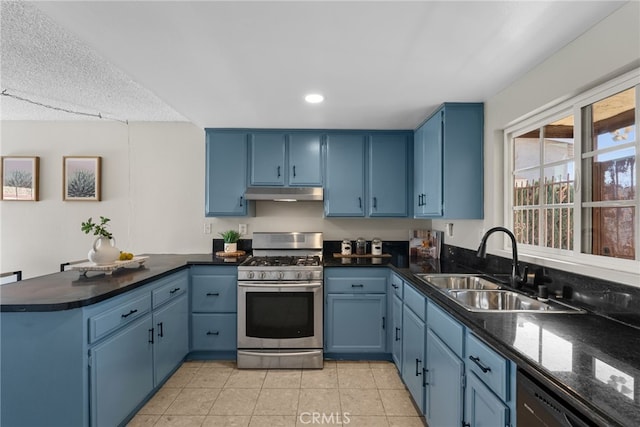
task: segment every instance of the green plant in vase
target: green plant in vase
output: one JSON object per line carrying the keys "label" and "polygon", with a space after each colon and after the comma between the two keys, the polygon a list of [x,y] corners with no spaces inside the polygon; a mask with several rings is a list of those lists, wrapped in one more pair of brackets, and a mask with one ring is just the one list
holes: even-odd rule
{"label": "green plant in vase", "polygon": [[234,230],[227,230],[227,231],[219,233],[223,239],[224,243],[224,252],[237,252],[237,243],[242,235],[238,231]]}
{"label": "green plant in vase", "polygon": [[81,230],[86,234],[92,234],[97,237],[93,243],[92,249],[88,252],[88,259],[96,265],[107,265],[113,263],[119,259],[120,253],[119,249],[115,245],[115,240],[111,232],[107,229],[110,219],[102,216],[100,218],[100,223],[94,223],[91,217],[86,221],[81,223]]}

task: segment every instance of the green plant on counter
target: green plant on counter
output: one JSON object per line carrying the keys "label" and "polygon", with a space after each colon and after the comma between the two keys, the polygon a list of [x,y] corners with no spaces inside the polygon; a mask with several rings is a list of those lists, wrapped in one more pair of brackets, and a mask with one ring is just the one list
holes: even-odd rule
{"label": "green plant on counter", "polygon": [[85,222],[81,222],[81,230],[88,234],[93,232],[93,235],[98,236],[105,237],[111,239],[113,234],[106,229],[109,224],[110,219],[102,216],[100,218],[100,223],[93,223],[91,217]]}
{"label": "green plant on counter", "polygon": [[237,231],[233,230],[229,230],[224,232],[219,233],[222,238],[223,238],[225,244],[226,243],[237,243],[241,236],[241,234]]}

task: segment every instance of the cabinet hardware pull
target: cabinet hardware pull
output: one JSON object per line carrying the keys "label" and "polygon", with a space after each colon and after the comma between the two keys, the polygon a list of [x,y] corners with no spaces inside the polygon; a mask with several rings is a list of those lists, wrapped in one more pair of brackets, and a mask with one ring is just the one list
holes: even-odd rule
{"label": "cabinet hardware pull", "polygon": [[471,424],[467,422],[462,421],[464,422],[462,422],[462,427],[471,427]]}
{"label": "cabinet hardware pull", "polygon": [[149,332],[149,337],[148,342],[152,344],[154,344],[154,328],[152,328],[148,330]]}
{"label": "cabinet hardware pull", "polygon": [[122,318],[126,318],[131,315],[137,312],[139,310],[135,309],[131,309],[133,310],[130,310],[130,312],[126,314],[122,314],[121,316]]}
{"label": "cabinet hardware pull", "polygon": [[209,331],[207,331],[206,335],[219,335],[219,331],[213,331],[215,332]]}
{"label": "cabinet hardware pull", "polygon": [[240,196],[240,205],[238,206],[243,207],[243,196]]}
{"label": "cabinet hardware pull", "polygon": [[277,177],[279,178],[281,175],[281,171],[280,173],[281,168],[279,165],[277,168]]}
{"label": "cabinet hardware pull", "polygon": [[363,288],[364,285],[362,284],[351,284],[351,287],[354,288]]}
{"label": "cabinet hardware pull", "polygon": [[421,374],[419,364],[420,366],[421,362],[420,359],[416,358],[416,376],[420,376]]}
{"label": "cabinet hardware pull", "polygon": [[400,330],[400,328],[396,327],[395,330],[395,341],[399,341],[400,339],[398,334]]}
{"label": "cabinet hardware pull", "polygon": [[376,209],[377,209],[377,197],[373,197],[373,208]]}
{"label": "cabinet hardware pull", "polygon": [[219,296],[219,293],[217,292],[214,293],[210,292],[205,294],[207,295],[205,296]]}
{"label": "cabinet hardware pull", "polygon": [[427,377],[428,369],[424,368],[422,369],[423,375],[423,381],[422,383],[423,387],[427,385],[429,385],[429,383],[426,378]]}
{"label": "cabinet hardware pull", "polygon": [[485,373],[490,372],[492,368],[483,366],[480,362],[480,358],[479,357],[469,356],[470,361],[471,360],[479,366],[483,373]]}
{"label": "cabinet hardware pull", "polygon": [[385,330],[386,328],[386,318],[384,315],[382,318],[382,329]]}
{"label": "cabinet hardware pull", "polygon": [[171,293],[169,294],[173,294],[181,289],[182,288],[175,288],[169,292]]}
{"label": "cabinet hardware pull", "polygon": [[395,289],[397,289],[400,287],[397,285],[392,283],[392,287]]}
{"label": "cabinet hardware pull", "polygon": [[163,322],[159,322],[161,323],[158,323],[159,332],[158,335],[159,337],[163,337]]}
{"label": "cabinet hardware pull", "polygon": [[359,203],[359,208],[362,209],[362,198],[360,197],[358,197]]}
{"label": "cabinet hardware pull", "polygon": [[295,179],[296,175],[296,167],[294,164],[293,169],[293,176]]}

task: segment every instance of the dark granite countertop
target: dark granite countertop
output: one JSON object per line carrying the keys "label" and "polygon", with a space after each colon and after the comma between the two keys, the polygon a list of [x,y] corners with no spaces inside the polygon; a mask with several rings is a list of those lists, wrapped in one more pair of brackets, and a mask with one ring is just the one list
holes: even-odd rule
{"label": "dark granite countertop", "polygon": [[90,305],[129,291],[170,274],[185,268],[190,264],[199,265],[239,265],[246,257],[234,259],[217,257],[211,254],[182,254],[176,255],[165,254],[161,255],[149,255],[149,259],[139,267],[127,267],[114,271],[110,276],[100,272],[88,272],[86,277],[75,271],[71,270],[37,277],[1,286],[0,291],[0,311],[5,312],[49,311],[66,310]]}
{"label": "dark granite countertop", "polygon": [[440,291],[414,277],[415,268],[398,268],[390,267],[432,300],[436,301],[453,316],[502,354],[544,384],[561,395],[572,406],[587,414],[598,425],[616,425],[623,426],[640,425],[640,330],[591,313],[580,314],[485,313],[469,312],[452,301]]}

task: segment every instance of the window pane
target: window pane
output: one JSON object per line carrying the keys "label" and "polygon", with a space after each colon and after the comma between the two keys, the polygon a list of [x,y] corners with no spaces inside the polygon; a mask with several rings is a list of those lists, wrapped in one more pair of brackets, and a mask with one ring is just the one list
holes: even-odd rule
{"label": "window pane", "polygon": [[544,185],[544,204],[566,204],[574,202],[574,173],[573,162],[568,163],[545,168]]}
{"label": "window pane", "polygon": [[569,159],[573,159],[574,155],[574,122],[573,115],[572,115],[544,126],[544,164]]}
{"label": "window pane", "polygon": [[583,170],[589,175],[585,174],[586,181],[583,197],[584,201],[599,201],[634,200],[636,192],[636,180],[635,149],[632,147],[627,149],[607,153],[584,159],[583,164]]}
{"label": "window pane", "polygon": [[528,133],[515,138],[514,141],[514,169],[518,170],[529,167],[540,165],[540,129],[536,129]]}
{"label": "window pane", "polygon": [[585,152],[598,150],[626,143],[635,141],[636,136],[635,119],[635,88],[631,88],[622,92],[597,102],[583,109],[586,124],[590,126],[590,131],[591,139],[586,141]]}
{"label": "window pane", "polygon": [[514,206],[527,206],[539,204],[539,190],[540,192],[539,184],[540,174],[539,169],[518,172],[514,178]]}
{"label": "window pane", "polygon": [[518,243],[534,245],[539,245],[539,209],[524,209],[514,211],[514,218],[513,222],[514,226],[514,234]]}
{"label": "window pane", "polygon": [[582,252],[590,254],[629,259],[635,259],[634,235],[634,227],[635,207],[595,207],[595,208],[583,208],[583,218],[588,218],[588,221],[584,221],[582,226],[583,244]]}
{"label": "window pane", "polygon": [[571,250],[573,249],[573,207],[563,207],[561,208],[553,208],[545,209],[545,246],[552,248]]}

